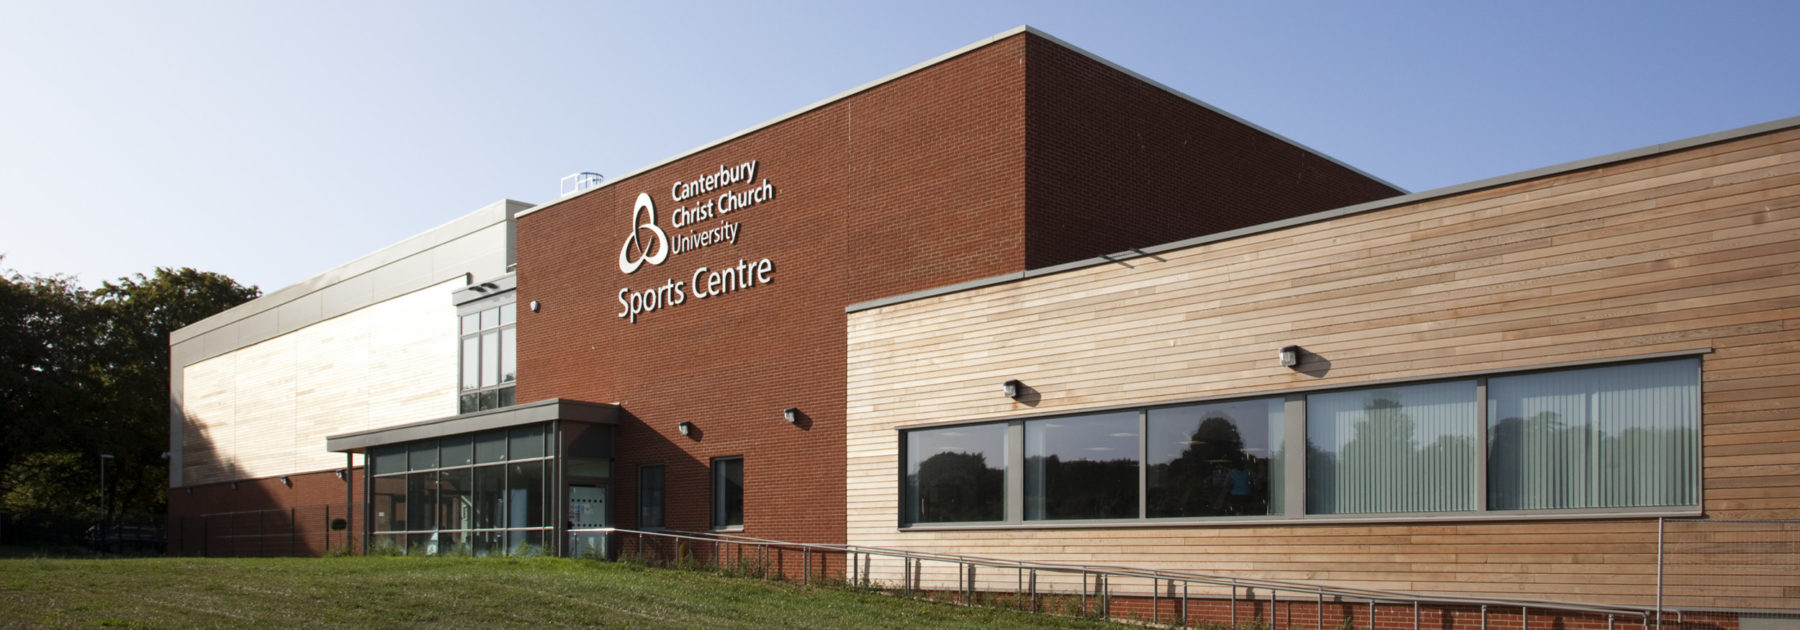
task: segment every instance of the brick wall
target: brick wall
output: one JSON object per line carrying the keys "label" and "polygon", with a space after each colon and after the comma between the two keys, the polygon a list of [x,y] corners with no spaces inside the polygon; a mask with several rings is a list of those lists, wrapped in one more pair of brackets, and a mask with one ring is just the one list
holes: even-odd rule
{"label": "brick wall", "polygon": [[282,482],[280,477],[256,478],[230,482],[197,485],[170,489],[167,534],[170,553],[184,555],[223,556],[316,556],[351,543],[360,548],[364,518],[362,467],[351,471],[356,503],[346,530],[330,530],[330,520],[345,517],[345,484],[332,470],[289,474],[290,485]]}
{"label": "brick wall", "polygon": [[1027,75],[1029,171],[1026,257],[1032,269],[1391,197],[1402,192],[1394,188],[1043,38],[1029,38]]}

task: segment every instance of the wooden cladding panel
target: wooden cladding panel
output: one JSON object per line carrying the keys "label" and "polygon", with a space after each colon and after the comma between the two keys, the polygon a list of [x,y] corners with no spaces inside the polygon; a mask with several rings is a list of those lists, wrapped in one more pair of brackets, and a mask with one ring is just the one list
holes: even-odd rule
{"label": "wooden cladding panel", "polygon": [[[1800,131],[1788,130],[1436,200],[851,314],[849,318],[847,503],[849,542],[1058,562],[1116,563],[1420,590],[1642,603],[1653,597],[1657,524],[1649,519],[1194,526],[898,532],[898,426],[1016,416],[1367,382],[1714,347],[1703,360],[1704,509],[1712,519],[1800,518],[1800,364],[1789,360],[1800,344]],[[1771,582],[1695,598],[1768,605],[1784,585]],[[1275,365],[1275,348],[1296,344],[1325,359],[1296,371]],[[1042,396],[1030,406],[1002,398],[998,384],[1017,377]],[[1725,566],[1730,556],[1690,556],[1700,566]]]}
{"label": "wooden cladding panel", "polygon": [[190,485],[281,475],[343,467],[343,455],[325,450],[325,436],[455,415],[459,323],[447,295],[462,282],[454,281],[408,294],[186,367],[184,373],[183,481]]}

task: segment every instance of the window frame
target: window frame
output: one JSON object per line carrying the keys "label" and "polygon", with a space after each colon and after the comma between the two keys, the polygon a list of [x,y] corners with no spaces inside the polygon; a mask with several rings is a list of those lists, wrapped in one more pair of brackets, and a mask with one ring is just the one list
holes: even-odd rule
{"label": "window frame", "polygon": [[[638,465],[637,490],[637,518],[636,523],[637,529],[648,531],[659,531],[667,528],[667,466],[662,463],[647,463]],[[645,471],[653,468],[659,471],[657,494],[659,523],[651,525],[645,523],[645,511],[647,507],[646,496],[646,478]]]}
{"label": "window frame", "polygon": [[[1705,513],[1704,450],[1696,450],[1692,465],[1698,472],[1693,505],[1640,507],[1495,510],[1488,505],[1489,450],[1487,378],[1690,359],[1695,361],[1694,430],[1702,431],[1705,424],[1703,383],[1706,368],[1704,358],[1712,348],[1688,350],[1601,359],[1575,361],[1328,386],[1317,386],[1278,391],[1189,399],[1152,404],[1126,405],[1014,417],[894,426],[899,456],[896,485],[896,530],[905,531],[1016,529],[1056,529],[1094,527],[1155,527],[1209,525],[1461,521],[1551,520],[1577,518],[1693,517]],[[1010,456],[1007,465],[1006,521],[908,523],[905,507],[908,460],[904,445],[909,431],[989,424],[1008,424],[1008,453],[1022,453],[1024,423],[1037,420],[1136,410],[1145,419],[1151,410],[1200,404],[1255,400],[1284,399],[1283,427],[1285,448],[1292,451],[1285,454],[1286,489],[1282,515],[1147,518],[1144,512],[1144,471],[1148,434],[1140,430],[1139,516],[1132,518],[1068,520],[1028,520],[1023,518],[1022,456]],[[1306,399],[1307,395],[1455,381],[1475,380],[1477,456],[1473,473],[1477,490],[1474,510],[1445,512],[1394,512],[1354,514],[1307,514],[1305,492]]]}
{"label": "window frame", "polygon": [[[457,364],[457,385],[458,413],[469,413],[509,407],[516,404],[517,364],[516,345],[517,337],[517,311],[516,292],[509,291],[459,305],[456,320],[458,359]],[[491,365],[496,382],[492,384],[480,384],[490,367],[485,355],[490,335],[495,355]],[[471,343],[476,354],[473,366],[477,385],[469,388],[466,378],[471,367],[469,353]],[[504,368],[510,353],[514,370],[512,380],[508,380]],[[474,317],[475,325],[472,331],[465,329],[464,321]],[[493,326],[483,324],[490,312],[492,316]],[[511,345],[505,343],[509,330],[515,343]],[[513,313],[510,318],[505,315],[509,308]]]}
{"label": "window frame", "polygon": [[[747,520],[744,498],[744,491],[747,481],[743,455],[735,455],[711,458],[709,465],[709,475],[711,480],[710,503],[710,523],[712,531],[742,531]],[[722,476],[730,474],[721,465],[734,462],[737,469],[739,482],[737,487],[739,512],[738,523],[729,522],[728,506],[730,502],[727,488],[722,481]]]}

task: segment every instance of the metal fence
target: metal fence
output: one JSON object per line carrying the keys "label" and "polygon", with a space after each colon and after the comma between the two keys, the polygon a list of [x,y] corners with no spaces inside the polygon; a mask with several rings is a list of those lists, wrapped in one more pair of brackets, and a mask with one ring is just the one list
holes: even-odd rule
{"label": "metal fence", "polygon": [[327,504],[301,507],[211,514],[171,518],[168,531],[170,552],[182,555],[228,557],[321,556],[333,550],[357,551],[360,540],[344,504]]}
{"label": "metal fence", "polygon": [[809,583],[821,581],[969,605],[990,605],[1076,616],[1092,616],[1184,627],[1211,624],[1314,630],[1357,628],[1381,630],[1487,630],[1491,628],[1577,630],[1679,627],[1688,630],[1734,630],[1736,617],[1713,612],[1672,610],[1662,617],[1655,608],[1610,606],[1572,602],[1431,595],[1294,582],[1109,566],[1027,562],[876,547],[792,543],[706,532],[642,531],[603,528],[577,531],[609,536],[611,550],[624,560],[718,569],[722,572]]}
{"label": "metal fence", "polygon": [[1737,611],[1743,630],[1759,627],[1800,629],[1800,520],[1741,520],[1667,519],[1661,522],[1658,535],[1657,596],[1659,608],[1677,611]]}

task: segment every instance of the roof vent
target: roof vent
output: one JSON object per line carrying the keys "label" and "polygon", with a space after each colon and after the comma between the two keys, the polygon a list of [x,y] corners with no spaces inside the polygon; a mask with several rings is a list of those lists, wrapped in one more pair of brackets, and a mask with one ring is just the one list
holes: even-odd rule
{"label": "roof vent", "polygon": [[603,175],[593,172],[579,172],[565,176],[561,179],[560,196],[567,197],[599,187],[603,181]]}

